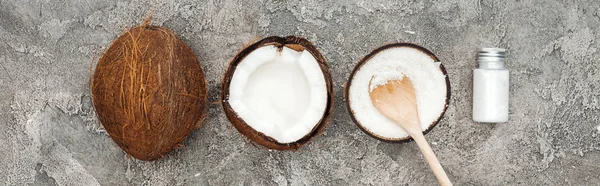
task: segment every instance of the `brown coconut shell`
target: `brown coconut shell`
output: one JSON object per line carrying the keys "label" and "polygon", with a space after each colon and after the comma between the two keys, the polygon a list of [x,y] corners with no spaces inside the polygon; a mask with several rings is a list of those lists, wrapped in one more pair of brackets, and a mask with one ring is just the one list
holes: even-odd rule
{"label": "brown coconut shell", "polygon": [[182,147],[185,139],[203,120],[205,116],[207,96],[207,87],[201,66],[197,58],[187,44],[176,36],[171,30],[158,26],[149,26],[145,24],[131,29],[117,38],[99,60],[91,81],[92,98],[94,107],[103,126],[115,143],[128,154],[138,159],[150,161],[160,158],[175,148]]}
{"label": "brown coconut shell", "polygon": [[[344,93],[346,106],[354,123],[364,132],[374,138],[387,142],[394,142],[401,143],[413,141],[413,139],[409,136],[402,138],[387,138],[376,134],[370,131],[366,128],[356,119],[354,113],[356,112],[350,107],[349,90],[352,85],[352,81],[355,75],[361,68],[365,63],[380,52],[390,48],[401,47],[411,48],[416,49],[422,52],[430,57],[436,62],[440,61],[432,52],[427,49],[416,44],[410,43],[392,43],[380,47],[374,50],[360,60],[351,73],[349,78],[345,86],[345,91]],[[437,120],[433,121],[429,126],[423,133],[426,134],[434,128],[439,122],[442,118],[448,107],[451,94],[450,82],[448,77],[447,72],[443,64],[440,64],[440,71],[445,75],[445,79],[447,90],[444,109],[443,109],[442,113],[438,116]]]}
{"label": "brown coconut shell", "polygon": [[[247,46],[238,53],[231,62],[224,76],[221,93],[222,103],[226,116],[237,130],[252,141],[270,149],[279,150],[296,150],[322,132],[328,122],[333,106],[333,84],[329,67],[325,59],[314,45],[309,41],[304,38],[295,36],[280,37],[272,36],[263,39],[257,42]],[[326,82],[327,92],[327,104],[325,112],[317,125],[306,135],[297,141],[290,143],[281,143],[269,136],[257,131],[248,125],[232,108],[228,100],[230,84],[234,73],[239,63],[249,54],[253,51],[259,48],[268,45],[274,45],[280,48],[285,46],[297,51],[302,51],[307,50],[315,57],[324,76]]]}

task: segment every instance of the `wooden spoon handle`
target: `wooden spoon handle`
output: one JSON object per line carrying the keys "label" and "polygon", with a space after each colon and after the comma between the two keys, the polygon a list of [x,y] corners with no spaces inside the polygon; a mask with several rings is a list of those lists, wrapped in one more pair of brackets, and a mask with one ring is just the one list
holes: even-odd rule
{"label": "wooden spoon handle", "polygon": [[411,134],[412,137],[415,141],[416,142],[425,158],[426,162],[428,163],[441,186],[452,186],[452,184],[449,179],[445,172],[428,143],[421,132],[419,131],[420,132],[415,132],[415,134]]}

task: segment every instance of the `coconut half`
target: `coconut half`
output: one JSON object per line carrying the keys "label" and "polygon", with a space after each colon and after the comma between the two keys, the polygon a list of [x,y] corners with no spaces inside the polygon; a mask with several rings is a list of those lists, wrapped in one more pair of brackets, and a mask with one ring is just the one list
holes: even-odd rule
{"label": "coconut half", "polygon": [[248,46],[236,55],[225,74],[222,90],[223,105],[226,115],[238,131],[253,141],[268,148],[278,150],[297,149],[319,133],[325,126],[331,111],[333,100],[333,92],[331,76],[328,65],[323,57],[313,44],[303,38],[293,36],[283,37],[269,37]]}
{"label": "coconut half", "polygon": [[405,142],[412,139],[405,130],[382,114],[377,110],[370,99],[369,94],[376,86],[384,84],[390,80],[405,78],[410,78],[415,90],[418,110],[422,130],[426,133],[432,129],[439,121],[446,111],[450,97],[450,86],[448,77],[444,67],[433,53],[423,47],[409,43],[392,43],[376,49],[360,60],[352,72],[346,86],[345,93],[346,103],[352,118],[356,125],[368,134],[380,140],[392,142]]}

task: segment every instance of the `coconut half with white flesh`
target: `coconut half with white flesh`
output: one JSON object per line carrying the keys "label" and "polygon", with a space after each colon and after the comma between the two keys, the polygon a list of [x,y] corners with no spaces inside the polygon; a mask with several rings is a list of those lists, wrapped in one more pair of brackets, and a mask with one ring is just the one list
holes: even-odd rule
{"label": "coconut half with white flesh", "polygon": [[221,93],[223,107],[228,118],[237,130],[254,142],[271,149],[282,150],[297,149],[321,132],[326,124],[331,112],[333,100],[333,92],[331,76],[328,65],[323,57],[313,44],[304,38],[293,36],[286,37],[268,37],[248,46],[236,55],[225,74]]}
{"label": "coconut half with white flesh", "polygon": [[414,87],[416,98],[419,117],[422,130],[425,134],[432,129],[440,120],[447,108],[450,97],[450,86],[448,77],[444,66],[440,63],[438,58],[430,51],[418,45],[409,43],[392,43],[376,49],[360,60],[352,72],[346,85],[345,94],[347,107],[355,124],[365,132],[373,137],[384,141],[393,142],[405,142],[413,140],[403,128],[379,112],[373,104],[370,98],[369,93],[377,86],[386,84],[389,80],[400,80],[403,78],[409,78]]}

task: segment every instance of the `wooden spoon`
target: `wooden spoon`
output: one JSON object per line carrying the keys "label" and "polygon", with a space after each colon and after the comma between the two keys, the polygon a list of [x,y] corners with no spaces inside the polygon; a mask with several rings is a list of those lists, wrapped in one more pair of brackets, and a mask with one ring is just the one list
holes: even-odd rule
{"label": "wooden spoon", "polygon": [[400,80],[389,80],[386,84],[375,87],[370,93],[371,100],[380,113],[393,120],[397,124],[401,126],[416,142],[437,179],[441,186],[451,186],[452,184],[428,143],[423,135],[418,114],[416,99],[414,88],[411,82],[407,77],[404,77]]}

